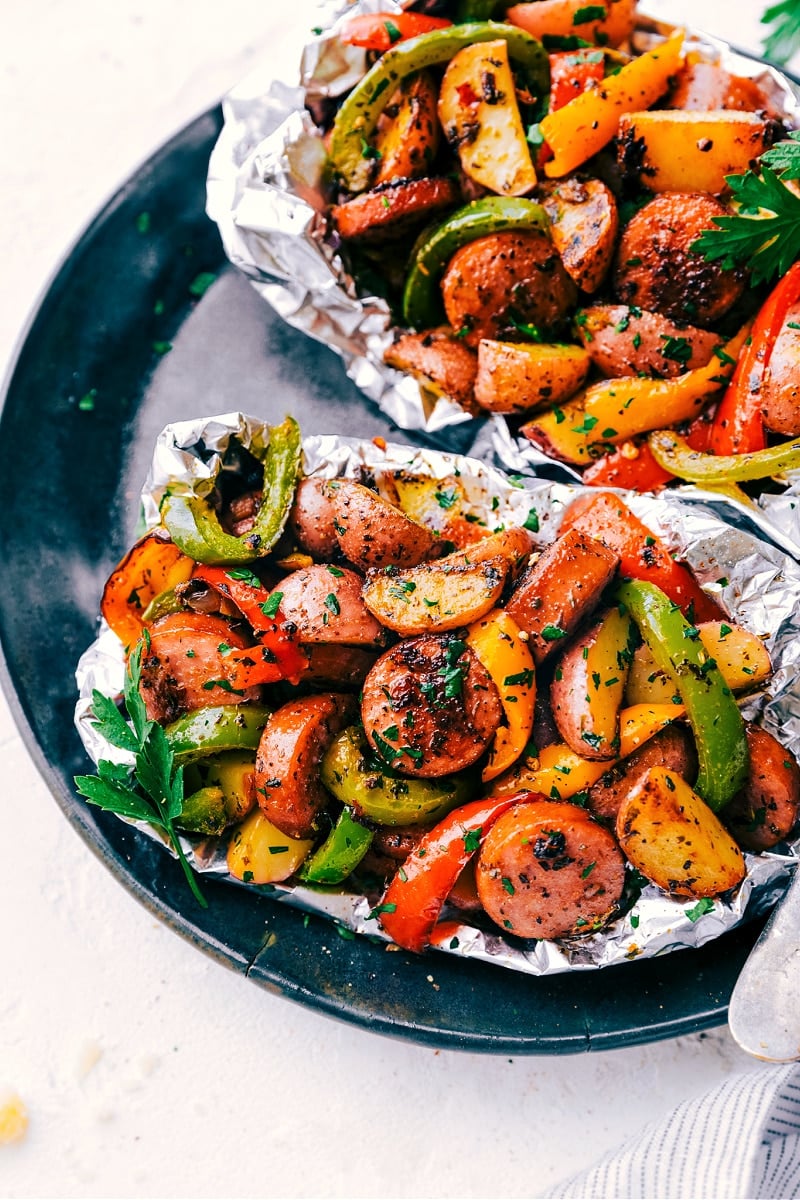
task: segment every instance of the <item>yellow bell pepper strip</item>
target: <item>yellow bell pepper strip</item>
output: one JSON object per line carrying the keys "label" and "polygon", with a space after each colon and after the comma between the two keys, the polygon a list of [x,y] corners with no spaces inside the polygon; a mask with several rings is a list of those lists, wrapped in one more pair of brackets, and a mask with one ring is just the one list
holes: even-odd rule
{"label": "yellow bell pepper strip", "polygon": [[440,912],[460,873],[479,848],[482,839],[494,821],[514,804],[528,798],[528,792],[520,792],[504,797],[492,797],[471,802],[453,811],[425,835],[395,874],[374,912],[384,930],[395,943],[405,949],[419,953],[426,948]]}
{"label": "yellow bell pepper strip", "polygon": [[683,437],[666,429],[649,434],[648,442],[653,455],[662,466],[678,477],[702,485],[722,485],[771,477],[800,467],[800,437],[758,451],[721,456],[703,453],[692,449]]}
{"label": "yellow bell pepper strip", "polygon": [[538,229],[545,232],[549,229],[549,219],[542,206],[524,198],[489,196],[472,202],[455,211],[440,225],[423,233],[412,251],[411,263],[405,284],[402,304],[403,318],[407,325],[418,330],[431,328],[445,320],[439,284],[442,273],[457,250],[476,239],[501,231],[517,229]]}
{"label": "yellow bell pepper strip", "polygon": [[605,453],[615,445],[647,432],[693,419],[715,393],[729,381],[738,355],[748,336],[750,328],[749,323],[714,354],[706,366],[685,373],[673,379],[623,378],[604,380],[591,385],[570,402],[534,418],[521,429],[531,441],[563,461],[581,466]]}
{"label": "yellow bell pepper strip", "polygon": [[506,41],[511,59],[525,71],[528,85],[541,97],[549,90],[549,58],[539,41],[523,31],[502,23],[477,22],[432,31],[398,44],[382,55],[344,101],[335,118],[330,138],[329,163],[331,172],[348,191],[355,193],[366,190],[370,184],[373,167],[369,144],[381,115],[388,104],[398,84],[408,75],[430,67],[445,64],[466,46],[501,39]]}
{"label": "yellow bell pepper strip", "polygon": [[126,647],[134,645],[141,637],[145,613],[156,597],[190,578],[194,564],[169,537],[165,530],[159,528],[151,531],[137,541],[112,573],[105,585],[101,601],[101,613],[109,626]]}
{"label": "yellow bell pepper strip", "polygon": [[589,789],[616,763],[627,757],[668,724],[686,715],[684,705],[664,704],[637,704],[622,710],[620,714],[620,755],[612,761],[588,760],[579,756],[564,743],[552,744],[543,748],[534,759],[510,772],[508,776],[496,778],[488,794],[496,796],[506,795],[524,789],[540,793],[554,800],[568,800]]}
{"label": "yellow bell pepper strip", "polygon": [[196,562],[212,565],[235,565],[250,562],[269,553],[280,537],[288,518],[301,468],[302,450],[300,429],[293,417],[287,417],[281,424],[270,429],[269,441],[263,457],[263,499],[251,531],[239,537],[226,533],[208,500],[193,493],[167,493],[162,503],[161,518],[176,545]]}
{"label": "yellow bell pepper strip", "polygon": [[483,782],[493,779],[513,764],[525,749],[533,729],[536,688],[534,660],[517,624],[505,611],[497,608],[469,626],[464,639],[492,679],[498,690],[506,723],[498,728],[489,751],[489,759],[482,772]]}
{"label": "yellow bell pepper strip", "polygon": [[361,726],[351,726],[344,730],[333,740],[321,761],[320,776],[323,784],[334,796],[358,815],[382,825],[393,826],[427,823],[440,819],[455,807],[464,803],[473,791],[473,777],[469,773],[434,779],[413,779],[400,777],[384,763],[375,762]]}
{"label": "yellow bell pepper strip", "polygon": [[714,812],[719,812],[746,782],[749,766],[749,753],[744,722],[731,690],[727,685],[713,658],[708,655],[699,638],[699,631],[684,618],[680,611],[658,587],[635,579],[621,583],[617,591],[618,601],[628,609],[652,655],[658,669],[670,675],[682,699],[694,735],[699,761],[699,773],[694,789]]}
{"label": "yellow bell pepper strip", "polygon": [[181,717],[165,727],[166,740],[177,765],[183,765],[229,750],[256,750],[260,741],[261,733],[273,710],[261,705],[247,705],[211,707],[195,710]]}
{"label": "yellow bell pepper strip", "polygon": [[375,832],[358,821],[349,808],[344,807],[329,835],[319,848],[305,861],[298,874],[298,878],[305,883],[332,886],[342,883],[359,864],[370,847]]}
{"label": "yellow bell pepper strip", "polygon": [[542,119],[540,127],[546,143],[553,152],[553,158],[545,164],[545,173],[552,178],[559,178],[576,169],[604,147],[617,133],[620,115],[649,108],[667,91],[670,78],[679,70],[682,60],[683,33],[678,31],[660,45],[628,63],[615,75],[607,77],[599,87],[582,93],[557,111],[549,114]]}

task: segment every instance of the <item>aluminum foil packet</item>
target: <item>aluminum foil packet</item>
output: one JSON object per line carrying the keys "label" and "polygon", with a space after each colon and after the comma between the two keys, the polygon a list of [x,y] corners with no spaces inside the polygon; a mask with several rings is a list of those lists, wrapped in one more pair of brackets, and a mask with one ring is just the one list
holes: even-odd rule
{"label": "aluminum foil packet", "polygon": [[[624,500],[690,566],[705,589],[719,599],[736,621],[765,639],[775,669],[767,688],[747,702],[745,716],[757,720],[800,757],[800,565],[730,503],[715,496],[688,496],[675,491],[657,497],[625,493]],[[434,943],[439,950],[537,975],[600,967],[702,944],[769,909],[784,891],[800,853],[800,840],[759,855],[746,854],[747,878],[733,894],[700,903],[675,899],[648,884],[630,909],[601,932],[552,942],[524,942],[504,937],[500,931],[465,924],[458,913],[446,911]],[[304,439],[305,473],[324,478],[346,477],[367,480],[391,497],[391,478],[400,473],[438,479],[456,475],[464,489],[469,510],[492,527],[527,523],[534,508],[538,519],[537,541],[542,548],[554,540],[566,505],[591,489],[539,477],[535,466],[518,457],[510,440],[497,439],[486,447],[485,460],[401,445],[381,445],[333,436],[314,436]],[[159,438],[141,499],[148,529],[159,523],[159,503],[167,487],[187,486],[207,492],[232,440],[263,445],[269,429],[255,418],[232,413],[168,426]],[[212,873],[299,908],[325,915],[355,933],[384,938],[374,914],[375,898],[340,890],[284,885],[257,886],[240,884],[227,874],[225,839],[182,839],[189,861],[198,873]],[[92,689],[116,698],[123,692],[124,652],[118,638],[102,623],[98,638],[82,657],[77,670],[76,726],[90,758],[125,762],[127,757],[100,738],[93,724]],[[151,826],[139,825],[147,834],[163,840]]]}
{"label": "aluminum foil packet", "polygon": [[[358,14],[404,11],[412,0],[332,0],[321,6],[319,24],[296,66],[274,61],[265,62],[229,93],[223,103],[225,123],[210,160],[207,184],[207,212],[218,225],[228,257],[287,322],[334,349],[343,358],[349,377],[401,428],[433,435],[444,448],[464,448],[455,429],[476,419],[451,400],[433,394],[412,377],[385,365],[383,355],[394,339],[392,316],[385,300],[365,290],[349,272],[346,254],[330,234],[325,214],[326,198],[322,179],[325,156],[322,135],[308,109],[346,94],[365,73],[367,58],[365,50],[343,46],[337,35],[343,20]],[[757,81],[789,127],[800,127],[800,92],[780,72],[710,36],[690,30],[686,48]],[[674,27],[642,16],[633,39],[634,49],[641,52]]]}

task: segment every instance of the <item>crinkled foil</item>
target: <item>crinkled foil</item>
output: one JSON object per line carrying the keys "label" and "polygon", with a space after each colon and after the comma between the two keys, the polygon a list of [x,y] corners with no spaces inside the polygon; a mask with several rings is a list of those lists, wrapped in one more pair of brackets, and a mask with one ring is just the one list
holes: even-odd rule
{"label": "crinkled foil", "polygon": [[[389,305],[381,298],[359,290],[336,241],[326,233],[325,200],[322,177],[325,154],[322,137],[305,106],[344,95],[364,75],[366,52],[342,45],[336,33],[344,16],[375,12],[398,12],[410,6],[410,0],[340,0],[323,5],[318,28],[322,31],[305,46],[299,65],[267,61],[230,92],[224,102],[225,124],[211,157],[207,185],[207,212],[218,225],[228,257],[287,322],[340,353],[351,380],[401,428],[437,435],[439,445],[462,447],[453,428],[473,420],[460,406],[425,389],[418,381],[384,364],[382,355],[394,338]],[[779,72],[707,35],[692,32],[686,46],[758,82],[790,126],[800,127],[800,92]],[[643,50],[655,34],[667,34],[673,27],[642,17],[633,44]]]}
{"label": "crinkled foil", "polygon": [[[657,497],[625,493],[625,502],[689,564],[706,590],[720,600],[737,622],[764,638],[775,668],[767,689],[749,701],[744,715],[757,720],[800,757],[800,566],[735,506],[717,497],[672,492]],[[785,888],[800,851],[800,841],[761,855],[746,855],[747,877],[733,895],[715,899],[701,916],[695,903],[672,899],[654,886],[647,886],[633,908],[600,933],[553,942],[522,942],[461,923],[458,913],[447,913],[437,949],[537,975],[612,965],[638,957],[650,957],[683,947],[699,946],[771,907]],[[538,514],[540,546],[554,541],[565,505],[590,489],[537,476],[537,466],[520,454],[507,435],[486,443],[484,460],[398,445],[380,446],[332,436],[314,436],[304,440],[305,472],[324,478],[369,476],[377,485],[399,471],[440,479],[457,472],[471,510],[492,526],[524,523],[533,507]],[[268,434],[263,423],[235,412],[222,416],[168,426],[158,440],[142,499],[148,528],[158,523],[158,503],[168,485],[208,489],[232,437],[246,444],[261,443]],[[76,725],[90,758],[127,759],[99,738],[92,724],[91,689],[113,696],[121,695],[124,676],[123,647],[105,626],[96,641],[82,656],[77,671]],[[372,914],[372,902],[362,895],[300,886],[275,885],[253,889],[299,908],[323,914],[359,934],[383,937]],[[183,840],[187,854],[196,871],[227,876],[224,839]],[[164,841],[150,826],[141,828]]]}

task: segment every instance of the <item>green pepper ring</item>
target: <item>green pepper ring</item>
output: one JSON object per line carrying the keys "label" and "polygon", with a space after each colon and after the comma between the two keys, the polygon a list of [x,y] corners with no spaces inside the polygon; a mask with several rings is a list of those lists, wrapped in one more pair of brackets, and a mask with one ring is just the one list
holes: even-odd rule
{"label": "green pepper ring", "polygon": [[371,160],[363,156],[364,146],[374,133],[378,121],[399,82],[412,73],[448,62],[460,49],[472,44],[502,39],[507,42],[510,57],[526,71],[532,84],[544,95],[549,91],[549,57],[541,43],[525,31],[500,22],[478,22],[431,31],[401,43],[383,54],[344,101],[336,116],[332,129],[329,153],[329,169],[350,192],[362,192],[370,186]]}
{"label": "green pepper ring", "polygon": [[413,251],[411,265],[404,288],[402,308],[404,322],[414,329],[425,329],[440,324],[443,318],[439,281],[446,266],[457,250],[468,243],[497,232],[514,229],[536,229],[546,232],[549,228],[549,220],[542,206],[524,198],[491,196],[473,201],[454,212],[440,225],[422,235]]}

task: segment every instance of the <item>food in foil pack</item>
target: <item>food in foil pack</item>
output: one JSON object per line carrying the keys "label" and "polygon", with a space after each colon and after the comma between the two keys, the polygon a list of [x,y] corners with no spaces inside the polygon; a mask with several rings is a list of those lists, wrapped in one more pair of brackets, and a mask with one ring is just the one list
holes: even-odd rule
{"label": "food in foil pack", "polygon": [[[575,2],[385,4],[367,1],[334,9],[330,25],[306,48],[297,111],[240,161],[248,142],[233,119],[210,164],[209,204],[234,262],[265,282],[262,289],[286,316],[344,353],[352,376],[401,426],[435,432],[478,415],[499,414],[540,450],[591,485],[653,491],[677,479],[725,490],[741,502],[800,465],[800,266],[796,266],[800,148],[791,133],[800,123],[797,93],[779,73],[713,42],[640,18],[630,0],[588,6]],[[282,193],[305,243],[290,269],[288,226],[279,219]],[[302,262],[312,243],[326,267],[314,281]],[[298,221],[299,200],[305,200],[307,223]]]}
{"label": "food in foil pack", "polygon": [[235,415],[164,431],[144,497],[149,528],[108,578],[100,607],[108,629],[81,662],[78,726],[99,770],[76,781],[87,800],[154,827],[179,856],[199,901],[203,895],[192,866],[289,899],[418,953],[433,945],[531,971],[597,964],[650,953],[720,931],[773,899],[788,868],[800,801],[800,778],[788,714],[797,703],[796,640],[791,636],[800,568],[769,545],[682,500],[658,501],[641,516],[634,496],[512,478],[472,460],[400,447],[309,438],[304,448],[292,417],[272,429]]}

